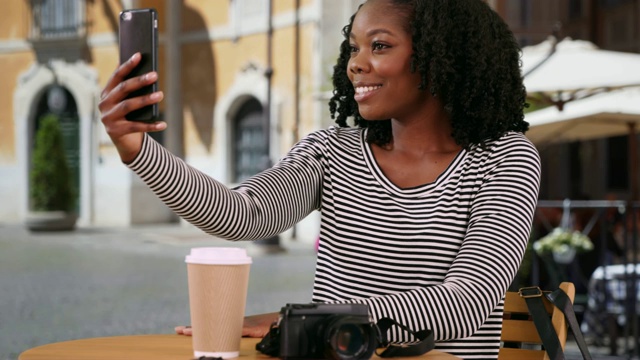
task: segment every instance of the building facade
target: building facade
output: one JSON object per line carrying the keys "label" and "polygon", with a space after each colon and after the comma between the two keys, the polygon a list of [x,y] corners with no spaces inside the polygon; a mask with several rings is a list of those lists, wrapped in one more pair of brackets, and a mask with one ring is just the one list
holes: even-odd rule
{"label": "building facade", "polygon": [[[23,222],[29,210],[29,169],[35,131],[40,117],[51,110],[60,113],[67,146],[67,156],[74,172],[73,181],[78,193],[79,225],[115,226],[176,221],[176,217],[121,163],[102,126],[98,107],[100,92],[118,63],[118,16],[122,9],[152,7],[159,13],[159,86],[165,93],[160,116],[169,123],[169,129],[154,136],[190,164],[230,185],[276,161],[303,135],[332,124],[326,105],[331,88],[331,74],[341,39],[340,31],[361,0],[104,0],[26,0],[6,2],[0,15],[0,65],[4,72],[0,86],[0,222]],[[619,51],[640,52],[640,0],[486,0],[508,23],[523,46],[539,43],[548,37],[555,27],[564,36],[592,41],[602,48]],[[617,137],[577,143],[555,145],[541,150],[545,172],[541,198],[550,199],[569,197],[603,198],[612,193],[623,199],[629,194],[627,137]]]}
{"label": "building facade", "polygon": [[0,87],[0,222],[22,222],[29,211],[29,168],[35,130],[42,115],[51,111],[59,113],[65,134],[68,160],[74,172],[74,183],[78,191],[79,225],[118,226],[175,221],[175,217],[120,161],[100,121],[98,106],[101,91],[119,62],[118,41],[119,12],[127,8],[155,8],[159,15],[159,88],[166,93],[160,108],[161,116],[168,124],[167,131],[153,135],[172,151],[200,170],[231,185],[277,161],[298,139],[311,131],[331,124],[327,103],[331,88],[331,75],[342,37],[340,32],[359,2],[339,0],[146,0],[131,1],[53,0],[7,1],[0,16],[0,67],[4,70]]}

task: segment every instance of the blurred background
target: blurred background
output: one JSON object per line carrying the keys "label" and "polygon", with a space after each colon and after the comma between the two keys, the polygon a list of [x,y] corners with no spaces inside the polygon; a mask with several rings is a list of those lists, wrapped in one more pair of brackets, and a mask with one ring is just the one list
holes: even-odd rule
{"label": "blurred background", "polygon": [[[15,292],[16,278],[39,267],[47,275],[47,231],[28,232],[34,222],[41,227],[43,215],[35,215],[33,171],[37,168],[35,138],[45,118],[53,116],[59,125],[68,172],[65,177],[74,195],[65,220],[72,233],[50,233],[71,251],[88,251],[93,239],[133,236],[136,244],[156,243],[168,231],[186,231],[189,235],[175,235],[166,250],[179,260],[193,236],[206,243],[164,205],[121,163],[100,122],[98,106],[101,90],[118,64],[118,21],[122,9],[154,7],[159,13],[159,86],[166,96],[159,109],[169,128],[153,137],[194,166],[231,186],[273,164],[296,142],[311,131],[333,125],[326,105],[332,91],[331,76],[341,40],[341,30],[362,0],[3,0],[0,18],[0,246],[8,262],[0,278],[0,338],[14,332],[29,306],[39,307],[32,292]],[[638,202],[638,154],[636,124],[640,118],[640,0],[486,0],[506,20],[523,49],[522,69],[529,96],[526,118],[532,126],[528,135],[541,152],[543,179],[531,244],[513,287],[534,284],[553,289],[561,281],[573,281],[577,287],[576,310],[590,343],[620,357],[638,357]],[[305,253],[312,265],[320,218],[316,212],[279,237],[259,242],[256,251],[270,261],[266,268],[274,270],[284,255]],[[40,336],[26,343],[13,339],[10,359],[26,346],[95,333],[77,332],[62,337]],[[547,234],[584,234],[593,246],[581,247]],[[566,245],[559,251],[537,251],[532,244],[545,238]],[[159,331],[180,320],[171,318],[159,325],[131,331]],[[105,241],[123,252],[137,247],[116,241]],[[70,258],[68,265],[78,273],[92,269],[75,266]],[[313,266],[299,270],[312,279]],[[25,294],[23,299],[9,297],[13,293]]]}

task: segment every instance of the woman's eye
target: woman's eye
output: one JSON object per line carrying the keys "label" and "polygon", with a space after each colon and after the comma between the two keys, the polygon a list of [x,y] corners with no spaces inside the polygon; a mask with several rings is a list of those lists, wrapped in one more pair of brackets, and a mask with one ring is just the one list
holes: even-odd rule
{"label": "woman's eye", "polygon": [[378,42],[374,42],[372,45],[372,49],[375,51],[376,50],[382,50],[388,47],[387,45]]}
{"label": "woman's eye", "polygon": [[353,45],[349,45],[349,49],[350,53],[354,53],[358,51],[357,47]]}

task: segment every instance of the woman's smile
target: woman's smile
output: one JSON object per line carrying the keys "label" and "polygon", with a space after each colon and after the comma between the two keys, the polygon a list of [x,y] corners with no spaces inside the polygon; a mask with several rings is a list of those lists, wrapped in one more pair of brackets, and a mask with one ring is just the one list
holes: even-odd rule
{"label": "woman's smile", "polygon": [[360,102],[364,101],[370,98],[376,93],[377,93],[380,88],[382,88],[382,85],[354,85],[355,93],[354,97],[355,101]]}

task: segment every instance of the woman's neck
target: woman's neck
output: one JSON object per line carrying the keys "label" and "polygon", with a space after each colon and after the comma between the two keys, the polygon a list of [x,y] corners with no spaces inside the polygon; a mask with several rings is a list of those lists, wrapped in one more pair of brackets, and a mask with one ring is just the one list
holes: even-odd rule
{"label": "woman's neck", "polygon": [[417,156],[426,153],[446,153],[459,151],[461,147],[456,143],[451,134],[452,130],[450,119],[440,102],[432,98],[428,105],[414,116],[398,119],[391,119],[392,135],[392,143],[384,148],[400,151]]}

